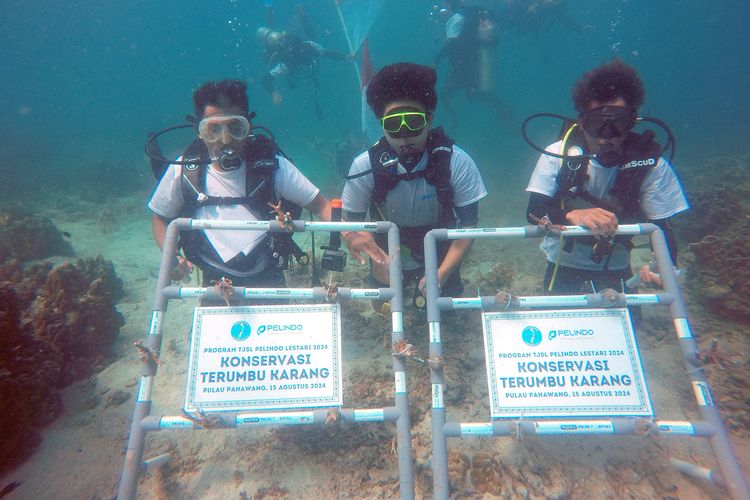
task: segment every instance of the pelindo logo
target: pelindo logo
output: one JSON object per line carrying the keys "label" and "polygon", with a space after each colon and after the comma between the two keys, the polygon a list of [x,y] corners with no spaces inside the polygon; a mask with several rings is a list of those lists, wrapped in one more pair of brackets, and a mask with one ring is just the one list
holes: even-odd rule
{"label": "pelindo logo", "polygon": [[249,338],[251,334],[252,330],[251,325],[244,321],[237,321],[231,328],[231,335],[234,339],[239,341],[243,341]]}
{"label": "pelindo logo", "polygon": [[572,330],[568,329],[550,330],[548,333],[548,339],[552,340],[558,337],[577,337],[594,336],[594,330],[582,328],[583,329],[574,329]]}
{"label": "pelindo logo", "polygon": [[303,331],[303,324],[269,324],[267,325],[262,325],[258,326],[256,331],[259,335],[266,332],[271,333],[278,333],[290,331]]}
{"label": "pelindo logo", "polygon": [[543,336],[541,331],[537,327],[533,326],[527,326],[522,332],[522,340],[528,345],[532,346],[536,346],[540,344],[542,340]]}

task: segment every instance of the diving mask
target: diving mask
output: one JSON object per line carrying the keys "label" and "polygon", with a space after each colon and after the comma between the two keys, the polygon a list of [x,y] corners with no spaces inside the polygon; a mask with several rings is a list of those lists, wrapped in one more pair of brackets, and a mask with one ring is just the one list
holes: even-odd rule
{"label": "diving mask", "polygon": [[198,127],[199,136],[205,143],[212,143],[221,141],[226,144],[232,141],[240,141],[244,139],[249,135],[251,127],[249,121],[245,116],[239,115],[227,115],[223,116],[213,116],[204,118],[199,122]]}
{"label": "diving mask", "polygon": [[421,134],[423,130],[428,124],[427,113],[416,111],[403,111],[386,115],[381,118],[381,123],[384,131],[392,137],[396,138],[415,137]]}
{"label": "diving mask", "polygon": [[635,125],[637,118],[635,110],[624,106],[600,106],[588,111],[580,116],[580,123],[585,132],[591,136],[598,139],[608,139],[621,137],[627,134]]}

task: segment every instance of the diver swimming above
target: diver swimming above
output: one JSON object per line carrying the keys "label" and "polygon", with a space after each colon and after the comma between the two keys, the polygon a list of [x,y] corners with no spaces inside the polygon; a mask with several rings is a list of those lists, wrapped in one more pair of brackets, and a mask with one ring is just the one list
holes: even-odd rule
{"label": "diver swimming above", "polygon": [[[250,113],[245,83],[236,79],[204,83],[193,95],[194,107],[197,118],[192,120],[198,137],[177,160],[169,162],[147,207],[153,212],[152,230],[155,241],[162,249],[168,222],[178,217],[184,217],[213,220],[267,220],[275,218],[269,204],[282,207],[298,219],[303,206],[308,208],[324,220],[330,220],[330,203],[320,192],[281,152],[272,138],[251,132],[263,128],[250,125],[255,113]],[[289,233],[267,233],[252,231],[208,230],[186,231],[181,235],[179,243],[187,259],[203,270],[203,286],[225,277],[231,279],[235,286],[269,287],[285,287],[284,271],[290,254],[295,254],[295,245]],[[155,154],[155,138],[164,133],[183,126],[169,128],[148,138],[146,150],[158,163],[166,160]]]}
{"label": "diver swimming above", "polygon": [[320,85],[317,75],[320,57],[341,61],[350,59],[354,56],[330,50],[311,40],[303,40],[291,33],[284,31],[274,31],[267,27],[260,27],[256,32],[256,38],[258,42],[264,48],[264,58],[271,68],[261,79],[263,86],[270,94],[275,105],[280,106],[283,100],[282,95],[275,83],[278,79],[285,77],[290,88],[295,89],[300,81],[308,81],[313,85],[315,96],[315,107],[317,119],[322,119],[322,109],[318,102],[318,96]]}
{"label": "diver swimming above", "polygon": [[507,120],[512,114],[509,108],[495,93],[495,61],[498,57],[497,53],[498,41],[497,29],[490,10],[475,6],[465,6],[458,0],[443,0],[433,5],[429,15],[432,20],[445,25],[445,42],[433,59],[436,69],[442,60],[447,57],[450,63],[450,69],[443,92],[446,99],[445,104],[447,113],[455,124],[456,116],[454,101],[455,97],[460,91],[464,91],[467,99],[487,102],[501,122]]}
{"label": "diver swimming above", "polygon": [[[637,112],[644,100],[644,87],[635,69],[616,59],[583,75],[573,88],[573,101],[579,114],[575,122],[559,115],[543,114],[534,115],[525,121],[523,128],[524,138],[541,153],[526,190],[531,194],[527,211],[529,222],[536,223],[540,220],[560,225],[579,225],[593,230],[594,237],[561,239],[555,236],[544,237],[541,247],[549,262],[543,284],[546,293],[579,293],[584,285],[590,282],[597,292],[607,287],[627,293],[625,282],[633,276],[630,265],[631,238],[613,235],[620,223],[652,222],[664,230],[673,264],[677,263],[677,246],[670,222],[671,217],[688,209],[688,203],[678,179],[668,160],[664,158],[662,147],[654,141],[655,134],[648,130],[640,134],[632,130],[638,122],[653,122],[666,130],[669,139],[664,149],[674,148],[674,138],[665,123],[653,118],[638,118]],[[549,116],[566,120],[560,140],[544,149],[532,143],[526,134],[526,124],[537,116]],[[659,277],[645,265],[640,270],[641,281],[660,285]]]}

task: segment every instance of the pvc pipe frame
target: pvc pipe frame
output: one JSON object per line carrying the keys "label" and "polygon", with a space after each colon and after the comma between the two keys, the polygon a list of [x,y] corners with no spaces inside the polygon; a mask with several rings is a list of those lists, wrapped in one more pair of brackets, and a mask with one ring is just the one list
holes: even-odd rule
{"label": "pvc pipe frame", "polygon": [[[165,429],[202,429],[203,427],[182,416],[151,416],[153,382],[157,372],[157,364],[144,358],[141,362],[141,375],[117,497],[119,499],[135,499],[139,479],[142,474],[167,462],[170,456],[166,454],[144,461],[143,454],[147,432]],[[143,346],[158,355],[161,347],[163,319],[169,299],[210,297],[219,298],[211,288],[173,287],[170,278],[175,259],[179,234],[182,230],[223,229],[286,232],[286,228],[274,221],[215,221],[178,218],[167,226],[149,331]],[[403,315],[404,311],[399,231],[396,225],[386,221],[370,222],[316,222],[295,220],[291,222],[293,232],[316,231],[359,231],[387,233],[388,241],[390,288],[361,289],[339,288],[338,297],[351,300],[380,298],[391,301],[392,331],[392,344],[403,340]],[[398,464],[401,498],[407,500],[414,499],[414,485],[410,423],[405,359],[393,355],[394,385],[394,407],[368,409],[339,409],[342,420],[350,422],[395,422],[398,448]],[[328,417],[326,409],[287,412],[219,414],[215,426],[219,428],[250,427],[269,425],[324,424]],[[325,301],[325,291],[319,287],[308,289],[256,289],[234,287],[239,296],[254,298],[302,298]]]}
{"label": "pvc pipe frame", "polygon": [[[719,466],[721,474],[679,461],[679,470],[726,487],[733,499],[750,499],[750,490],[724,427],[697,354],[698,350],[690,329],[685,302],[681,296],[664,235],[657,225],[649,224],[619,225],[616,235],[649,235],[665,293],[657,294],[618,294],[615,306],[634,305],[663,305],[669,307],[677,335],[678,344],[682,352],[703,422],[656,422],[656,426],[648,420],[649,432],[653,429],[660,433],[690,435],[708,438]],[[513,297],[505,304],[498,304],[495,297],[456,298],[441,298],[438,283],[437,240],[502,238],[534,238],[561,232],[547,231],[537,226],[500,228],[440,229],[431,230],[424,238],[427,314],[430,344],[429,351],[430,358],[443,359],[443,350],[440,334],[441,310],[462,309],[513,310],[540,307],[606,307],[597,294],[569,296]],[[561,422],[526,419],[519,421],[498,420],[488,423],[446,423],[446,413],[443,398],[445,379],[442,365],[430,366],[430,378],[433,392],[432,421],[434,499],[448,499],[450,495],[447,437],[515,435],[522,434],[564,434],[571,429],[581,434],[643,434],[644,419],[587,420],[583,426],[581,419],[566,422],[579,427],[560,427]],[[591,231],[579,226],[566,226],[565,237],[594,235]]]}

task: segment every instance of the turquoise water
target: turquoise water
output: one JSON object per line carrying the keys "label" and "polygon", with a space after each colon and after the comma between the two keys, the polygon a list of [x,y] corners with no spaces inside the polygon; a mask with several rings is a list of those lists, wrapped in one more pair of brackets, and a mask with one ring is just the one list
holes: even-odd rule
{"label": "turquoise water", "polygon": [[[248,80],[252,107],[258,112],[257,122],[271,128],[286,151],[307,175],[334,196],[339,180],[328,156],[344,131],[359,128],[360,104],[356,74],[350,63],[323,60],[320,65],[322,122],[314,118],[311,87],[290,90],[282,83],[283,107],[275,108],[258,81],[266,68],[254,36],[257,27],[266,23],[266,10],[261,0],[147,1],[110,2],[83,0],[73,2],[8,0],[2,3],[0,68],[3,80],[0,115],[2,194],[6,198],[32,190],[39,193],[67,184],[73,191],[79,177],[104,165],[115,175],[139,177],[145,187],[153,182],[142,144],[146,133],[180,122],[192,111],[191,92],[205,80],[230,77]],[[750,127],[748,99],[750,95],[750,36],[745,25],[750,18],[750,3],[743,0],[691,1],[661,0],[568,0],[565,13],[581,31],[575,31],[559,14],[529,27],[500,22],[500,48],[496,65],[497,92],[515,114],[509,123],[500,123],[480,104],[458,99],[461,110],[458,123],[449,125],[448,132],[476,158],[494,193],[518,193],[524,189],[536,155],[523,141],[518,130],[522,119],[533,112],[545,111],[573,115],[569,89],[581,73],[615,56],[637,67],[646,84],[647,94],[643,113],[661,117],[673,127],[678,143],[677,168],[709,155],[746,156]],[[375,67],[402,60],[430,63],[442,40],[442,27],[427,20],[428,0],[386,0],[370,32],[370,49]],[[303,3],[318,32],[318,41],[330,49],[346,51],[346,42],[333,1],[274,1],[275,24],[282,27],[296,4]],[[502,18],[505,2],[483,2],[498,10]],[[437,122],[445,121],[444,110],[438,105]],[[523,207],[519,205],[518,222],[523,220]]]}

